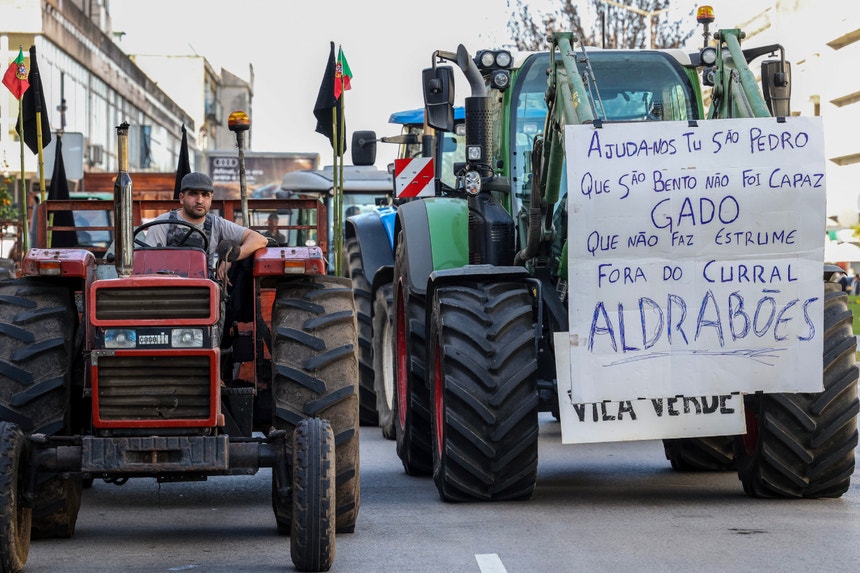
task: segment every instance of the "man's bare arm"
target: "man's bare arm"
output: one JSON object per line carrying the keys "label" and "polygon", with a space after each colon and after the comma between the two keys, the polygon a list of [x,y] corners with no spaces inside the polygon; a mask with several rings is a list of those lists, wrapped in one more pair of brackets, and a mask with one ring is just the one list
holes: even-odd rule
{"label": "man's bare arm", "polygon": [[264,247],[268,244],[268,239],[256,231],[249,229],[245,229],[242,238],[240,253],[237,260],[242,260],[252,255],[257,250]]}

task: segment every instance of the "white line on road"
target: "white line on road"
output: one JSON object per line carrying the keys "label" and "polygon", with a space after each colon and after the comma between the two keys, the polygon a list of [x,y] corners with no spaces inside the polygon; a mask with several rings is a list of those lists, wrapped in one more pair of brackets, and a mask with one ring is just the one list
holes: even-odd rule
{"label": "white line on road", "polygon": [[480,569],[481,573],[507,573],[507,571],[497,554],[476,554],[475,557]]}

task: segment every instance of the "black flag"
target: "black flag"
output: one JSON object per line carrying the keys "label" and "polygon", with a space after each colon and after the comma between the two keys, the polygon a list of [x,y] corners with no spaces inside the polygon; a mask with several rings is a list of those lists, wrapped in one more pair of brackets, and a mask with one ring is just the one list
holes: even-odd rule
{"label": "black flag", "polygon": [[[58,135],[55,147],[56,152],[53,171],[47,196],[47,200],[70,200],[68,181],[66,175],[62,153],[62,137]],[[56,248],[65,247],[73,247],[78,245],[76,231],[52,231],[50,247]],[[53,227],[74,227],[75,223],[72,211],[57,211],[53,213]]]}
{"label": "black flag", "polygon": [[180,147],[180,151],[176,173],[173,199],[178,200],[179,196],[182,178],[186,175],[191,172],[188,152],[187,133],[184,124],[182,126],[182,135]]}
{"label": "black flag", "polygon": [[51,131],[48,119],[48,113],[36,58],[36,49],[34,45],[29,48],[30,60],[30,70],[28,78],[30,86],[24,94],[22,99],[23,135],[20,130],[20,125],[16,125],[16,130],[31,151],[35,154],[39,152],[37,136],[37,113],[40,113],[42,136],[42,148],[51,142]]}
{"label": "black flag", "polygon": [[[342,100],[335,98],[335,78],[337,69],[336,64],[334,42],[330,42],[330,53],[314,109],[314,115],[317,120],[316,132],[326,136],[330,140],[333,150],[335,146],[335,128],[341,133],[345,133],[345,129],[339,129],[343,121],[343,113]],[[337,112],[336,122],[338,126],[333,125],[333,109]],[[342,151],[346,150],[345,140],[341,145]]]}

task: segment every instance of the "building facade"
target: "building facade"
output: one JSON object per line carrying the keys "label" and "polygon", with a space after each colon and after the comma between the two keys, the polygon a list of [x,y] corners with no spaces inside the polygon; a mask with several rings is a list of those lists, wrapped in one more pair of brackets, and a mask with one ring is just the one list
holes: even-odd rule
{"label": "building facade", "polygon": [[851,71],[860,53],[860,12],[841,3],[825,4],[811,0],[779,0],[769,3],[754,16],[738,25],[746,34],[744,47],[778,43],[785,48],[786,57],[792,64],[791,110],[794,115],[821,116],[825,135],[825,145],[828,216],[840,219],[842,226],[849,227],[857,224],[860,207],[860,140],[850,127],[860,125],[860,77]]}
{"label": "building facade", "polygon": [[[0,53],[7,56],[4,65],[14,59],[22,47],[30,70],[28,49],[34,45],[47,107],[46,112],[52,131],[83,134],[82,162],[84,171],[117,171],[117,142],[115,127],[124,122],[129,123],[129,170],[174,171],[177,164],[183,123],[189,128],[189,152],[194,155],[197,145],[195,124],[190,116],[124,54],[111,37],[109,13],[102,2],[47,0],[0,0]],[[5,87],[0,102],[0,168],[13,173],[20,172],[20,143],[15,132],[19,104]],[[24,170],[30,174],[38,172],[37,158],[28,150],[24,151]],[[64,149],[64,162],[76,161],[76,157],[67,157]]]}
{"label": "building facade", "polygon": [[[216,71],[205,57],[197,55],[158,55],[134,54],[130,58],[171,97],[183,109],[188,112],[197,129],[196,137],[199,154],[198,161],[192,165],[197,169],[205,170],[205,155],[207,151],[233,148],[236,144],[235,137],[227,128],[227,119],[232,111],[239,110],[245,111],[250,117],[253,94],[253,69],[249,67],[251,79],[247,81],[224,69]],[[246,136],[245,146],[251,149],[250,132]]]}

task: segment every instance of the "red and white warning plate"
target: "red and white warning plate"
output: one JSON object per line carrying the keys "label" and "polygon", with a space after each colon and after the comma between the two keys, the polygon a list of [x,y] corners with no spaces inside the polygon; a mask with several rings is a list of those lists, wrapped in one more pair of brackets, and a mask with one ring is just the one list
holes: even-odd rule
{"label": "red and white warning plate", "polygon": [[397,198],[426,197],[434,197],[434,169],[433,158],[395,159],[395,193]]}

